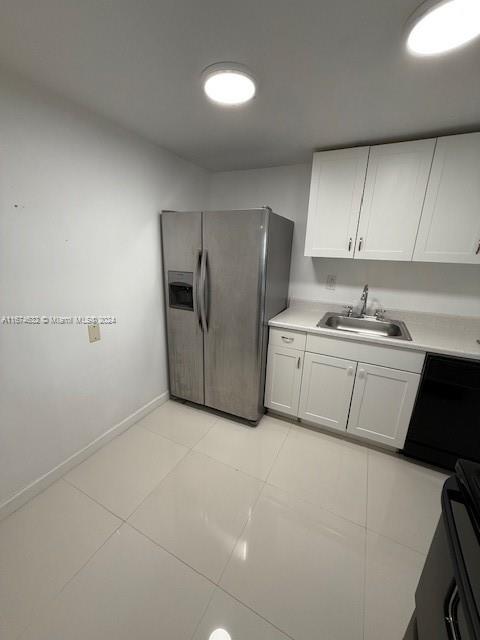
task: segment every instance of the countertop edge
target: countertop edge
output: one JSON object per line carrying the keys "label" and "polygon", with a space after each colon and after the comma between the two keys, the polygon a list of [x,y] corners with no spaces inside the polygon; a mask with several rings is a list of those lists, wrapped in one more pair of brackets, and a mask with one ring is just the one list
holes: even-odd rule
{"label": "countertop edge", "polygon": [[480,353],[457,350],[437,346],[433,344],[415,341],[397,340],[389,338],[379,338],[368,336],[352,335],[341,332],[334,329],[328,329],[304,324],[280,321],[273,318],[268,322],[268,326],[299,331],[316,335],[321,335],[342,340],[387,346],[392,348],[413,350],[422,352],[435,353],[457,357],[462,357],[476,360],[480,360]]}

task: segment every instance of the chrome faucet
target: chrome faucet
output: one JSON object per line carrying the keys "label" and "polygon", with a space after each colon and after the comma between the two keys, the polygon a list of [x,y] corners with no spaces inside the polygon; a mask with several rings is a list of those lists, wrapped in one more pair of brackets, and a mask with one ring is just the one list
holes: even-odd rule
{"label": "chrome faucet", "polygon": [[367,283],[366,285],[365,283],[361,297],[362,305],[360,313],[360,317],[364,317],[366,314],[367,305],[369,288]]}

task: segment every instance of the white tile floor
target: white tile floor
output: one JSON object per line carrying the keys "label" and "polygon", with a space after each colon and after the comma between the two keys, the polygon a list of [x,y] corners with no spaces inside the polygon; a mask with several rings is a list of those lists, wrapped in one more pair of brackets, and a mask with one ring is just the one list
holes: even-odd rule
{"label": "white tile floor", "polygon": [[440,511],[440,492],[444,475],[393,456],[266,416],[256,429],[169,401],[87,460],[0,524],[0,637],[4,640],[160,640],[401,640],[413,606],[413,594]]}

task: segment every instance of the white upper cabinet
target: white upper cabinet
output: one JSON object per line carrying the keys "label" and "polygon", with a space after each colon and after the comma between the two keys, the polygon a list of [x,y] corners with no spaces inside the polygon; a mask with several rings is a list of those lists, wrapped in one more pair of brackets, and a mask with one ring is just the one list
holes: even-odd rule
{"label": "white upper cabinet", "polygon": [[419,261],[467,263],[480,263],[480,132],[439,138],[436,149],[413,259]]}
{"label": "white upper cabinet", "polygon": [[360,209],[367,167],[369,148],[365,147],[315,153],[313,159],[305,248],[305,256],[334,257],[340,258],[353,257]]}
{"label": "white upper cabinet", "polygon": [[355,259],[365,259],[411,261],[413,253],[435,146],[435,139],[428,139],[375,146],[371,147],[358,229],[355,255]]}

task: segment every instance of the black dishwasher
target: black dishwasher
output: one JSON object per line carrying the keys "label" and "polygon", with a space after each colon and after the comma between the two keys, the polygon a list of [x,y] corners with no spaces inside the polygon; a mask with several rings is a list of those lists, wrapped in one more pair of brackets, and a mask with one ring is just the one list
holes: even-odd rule
{"label": "black dishwasher", "polygon": [[423,375],[403,451],[405,455],[448,469],[453,469],[458,458],[480,462],[480,361],[429,354],[427,354]]}

